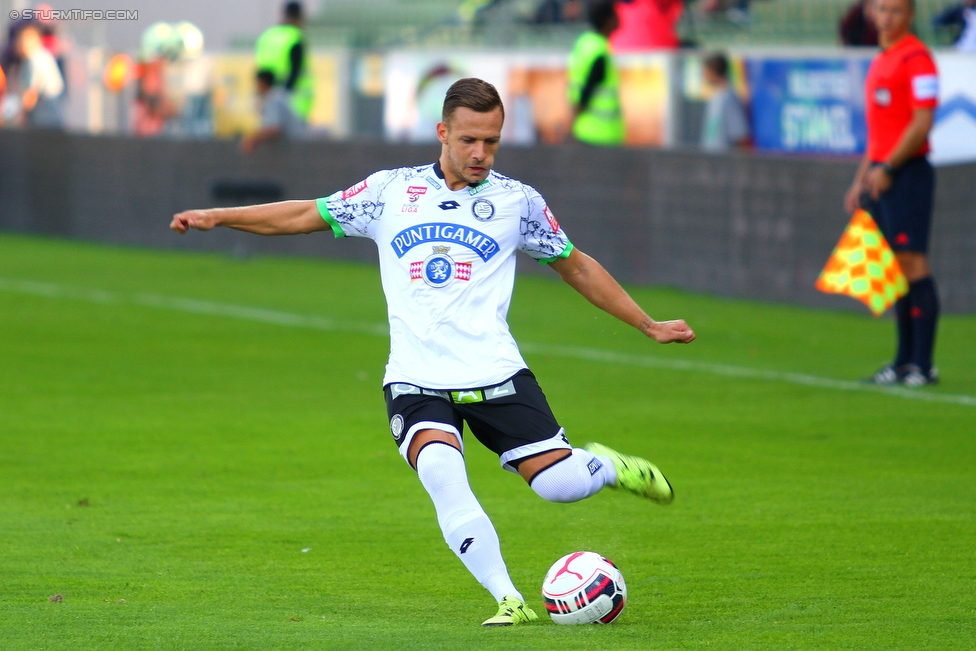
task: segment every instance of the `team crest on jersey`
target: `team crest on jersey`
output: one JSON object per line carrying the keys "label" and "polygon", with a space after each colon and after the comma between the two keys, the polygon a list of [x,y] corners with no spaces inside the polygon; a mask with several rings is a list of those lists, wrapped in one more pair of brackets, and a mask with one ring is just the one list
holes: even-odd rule
{"label": "team crest on jersey", "polygon": [[488,221],[494,216],[495,208],[491,201],[484,199],[477,199],[472,205],[472,215],[479,221]]}
{"label": "team crest on jersey", "polygon": [[457,262],[449,255],[450,247],[444,246],[433,246],[432,254],[422,261],[412,262],[410,266],[411,281],[422,280],[428,285],[434,288],[446,287],[452,280],[470,281],[472,262]]}
{"label": "team crest on jersey", "polygon": [[890,90],[886,88],[877,88],[874,95],[875,103],[880,106],[885,107],[891,105],[892,97]]}
{"label": "team crest on jersey", "polygon": [[559,224],[554,215],[547,205],[543,208],[543,212],[549,224],[554,232],[558,232],[560,227]]}
{"label": "team crest on jersey", "polygon": [[416,203],[419,199],[421,195],[426,194],[428,188],[425,186],[408,186],[407,190],[407,194],[411,203]]}
{"label": "team crest on jersey", "polygon": [[347,189],[342,193],[342,200],[348,200],[357,195],[367,188],[367,180],[364,180]]}

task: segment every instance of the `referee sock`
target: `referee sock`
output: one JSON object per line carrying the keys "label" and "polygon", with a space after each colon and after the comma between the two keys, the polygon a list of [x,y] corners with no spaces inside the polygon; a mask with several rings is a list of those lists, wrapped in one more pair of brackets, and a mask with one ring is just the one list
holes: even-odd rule
{"label": "referee sock", "polygon": [[417,458],[416,463],[418,475],[434,504],[439,524],[446,542],[471,573],[499,602],[507,595],[523,598],[512,582],[501,554],[498,536],[491,522],[471,490],[466,475],[463,456],[455,447],[441,443],[433,443],[423,448]]}
{"label": "referee sock", "polygon": [[614,485],[616,481],[616,473],[612,463],[605,459],[601,459],[586,450],[575,448],[570,456],[541,471],[532,478],[530,485],[533,490],[544,499],[551,502],[569,503],[582,500],[598,492],[606,485]]}
{"label": "referee sock", "polygon": [[899,368],[912,362],[914,341],[913,320],[911,315],[912,309],[912,289],[910,284],[909,293],[897,300],[895,308],[898,342],[897,352],[893,366]]}
{"label": "referee sock", "polygon": [[938,318],[940,309],[936,286],[933,278],[930,276],[914,282],[910,286],[910,294],[912,302],[910,313],[913,326],[913,353],[911,362],[920,368],[923,373],[927,375],[931,372]]}

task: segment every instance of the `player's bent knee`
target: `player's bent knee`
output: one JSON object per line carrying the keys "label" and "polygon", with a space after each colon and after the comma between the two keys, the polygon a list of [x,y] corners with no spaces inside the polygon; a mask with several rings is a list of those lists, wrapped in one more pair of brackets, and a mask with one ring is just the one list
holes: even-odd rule
{"label": "player's bent knee", "polygon": [[530,480],[530,486],[539,496],[548,501],[559,503],[569,503],[576,502],[591,496],[603,488],[604,484],[602,477],[596,476],[590,472],[589,463],[592,459],[592,455],[582,450],[573,450],[572,454],[539,472]]}

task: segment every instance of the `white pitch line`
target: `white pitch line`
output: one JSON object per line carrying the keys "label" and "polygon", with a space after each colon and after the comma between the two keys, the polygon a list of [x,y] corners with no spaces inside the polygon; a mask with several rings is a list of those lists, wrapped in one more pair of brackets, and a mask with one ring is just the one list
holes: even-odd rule
{"label": "white pitch line", "polygon": [[[104,305],[129,304],[178,311],[187,313],[231,318],[280,326],[388,337],[388,324],[342,320],[190,298],[141,293],[129,296],[102,290],[91,290],[29,280],[0,278],[0,290],[50,298],[70,298]],[[674,360],[645,355],[582,347],[523,342],[519,345],[522,352],[594,362],[702,373],[720,376],[778,382],[843,391],[875,393],[906,399],[976,407],[976,396],[936,393],[897,387],[887,387],[797,373],[773,371],[723,364],[683,360]]]}

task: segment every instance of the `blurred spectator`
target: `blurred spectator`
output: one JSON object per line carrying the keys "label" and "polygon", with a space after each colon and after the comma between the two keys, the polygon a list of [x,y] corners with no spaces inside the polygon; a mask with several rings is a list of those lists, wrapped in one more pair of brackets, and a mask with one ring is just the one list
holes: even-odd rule
{"label": "blurred spectator", "polygon": [[976,51],[976,0],[963,0],[963,2],[946,9],[933,20],[934,25],[938,27],[945,27],[957,30],[959,34],[955,41],[956,48],[961,51],[972,52]]}
{"label": "blurred spectator", "polygon": [[17,41],[17,51],[21,61],[20,67],[22,93],[21,98],[22,109],[25,121],[28,126],[38,128],[62,128],[64,123],[61,101],[64,90],[64,81],[53,55],[44,47],[40,30],[33,23],[24,27],[19,31]]}
{"label": "blurred spectator", "polygon": [[167,60],[165,56],[159,55],[152,59],[138,64],[136,70],[137,85],[133,123],[135,134],[141,137],[149,137],[159,135],[163,132],[167,120],[177,112],[167,97],[165,80]]}
{"label": "blurred spectator", "polygon": [[307,121],[311,111],[314,98],[314,89],[303,35],[304,15],[301,2],[291,1],[284,5],[282,23],[266,30],[259,38],[256,44],[255,60],[257,69],[271,71],[275,78],[274,83],[289,94],[293,111],[302,121]]}
{"label": "blurred spectator", "polygon": [[731,22],[738,24],[746,24],[751,22],[750,4],[750,0],[707,0],[703,8],[706,13],[715,14],[722,13]]}
{"label": "blurred spectator", "polygon": [[19,19],[9,24],[8,29],[7,38],[0,53],[0,65],[12,79],[20,63],[20,56],[18,50],[18,36],[20,31],[32,22],[24,19]]}
{"label": "blurred spectator", "polygon": [[609,146],[622,144],[624,140],[624,129],[619,94],[619,74],[610,53],[609,38],[620,25],[613,0],[596,0],[589,6],[589,17],[592,28],[578,38],[571,53],[568,66],[569,84],[569,99],[573,109],[574,117],[572,131],[577,140],[586,144]]}
{"label": "blurred spectator", "polygon": [[584,0],[544,0],[538,5],[533,22],[537,24],[556,24],[570,22],[576,22],[584,19]]}
{"label": "blurred spectator", "polygon": [[191,23],[184,21],[174,26],[180,45],[179,52],[175,59],[167,63],[168,97],[178,114],[171,129],[177,135],[195,137],[210,137],[213,131],[211,98],[213,91],[213,60],[204,54],[204,37],[202,31]]}
{"label": "blurred spectator", "polygon": [[876,47],[878,43],[878,35],[874,15],[874,0],[860,0],[852,5],[840,21],[839,28],[840,40],[844,46],[869,46]]}
{"label": "blurred spectator", "polygon": [[747,147],[749,143],[749,127],[745,112],[737,96],[729,83],[729,63],[725,55],[718,53],[708,55],[703,65],[705,82],[712,92],[706,104],[701,139],[701,146],[704,150],[712,152],[723,152],[735,147]]}
{"label": "blurred spectator", "polygon": [[622,0],[615,3],[621,27],[611,37],[611,47],[616,53],[664,48],[669,49],[678,48],[679,42],[676,26],[683,12],[683,0]]}
{"label": "blurred spectator", "polygon": [[305,122],[294,113],[288,92],[275,84],[276,75],[271,70],[260,70],[256,76],[257,92],[259,96],[261,105],[261,125],[258,131],[245,137],[241,143],[241,148],[244,153],[251,153],[262,142],[283,137],[291,139],[304,137],[306,130]]}
{"label": "blurred spectator", "polygon": [[57,23],[54,21],[51,13],[54,9],[48,4],[41,4],[36,8],[38,18],[37,25],[41,34],[41,39],[44,46],[52,55],[57,63],[58,67],[63,79],[66,79],[65,70],[65,47],[63,42],[59,37],[57,33]]}

